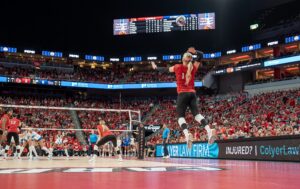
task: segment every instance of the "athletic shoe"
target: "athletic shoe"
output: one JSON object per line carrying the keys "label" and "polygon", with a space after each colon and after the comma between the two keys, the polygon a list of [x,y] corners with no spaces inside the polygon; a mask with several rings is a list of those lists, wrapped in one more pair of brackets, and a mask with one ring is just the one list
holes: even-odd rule
{"label": "athletic shoe", "polygon": [[89,162],[95,162],[96,160],[96,156],[92,156],[89,160]]}
{"label": "athletic shoe", "polygon": [[163,158],[168,159],[170,158],[170,155],[168,155]]}
{"label": "athletic shoe", "polygon": [[208,144],[213,144],[217,138],[215,135],[211,135],[208,140]]}
{"label": "athletic shoe", "polygon": [[48,156],[48,160],[51,160],[52,158],[52,154],[49,154]]}
{"label": "athletic shoe", "polygon": [[119,163],[120,162],[124,161],[123,160],[121,156],[118,158]]}
{"label": "athletic shoe", "polygon": [[207,130],[208,138],[208,144],[213,144],[217,138],[216,133],[214,129],[210,129],[208,125],[206,127],[205,125],[206,132]]}
{"label": "athletic shoe", "polygon": [[18,155],[14,157],[14,159],[21,160],[22,160],[20,156]]}

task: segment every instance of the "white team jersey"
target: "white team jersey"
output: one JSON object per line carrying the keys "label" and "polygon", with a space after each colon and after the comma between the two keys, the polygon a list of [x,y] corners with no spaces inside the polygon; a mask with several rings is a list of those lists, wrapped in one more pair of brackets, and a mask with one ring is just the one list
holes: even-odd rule
{"label": "white team jersey", "polygon": [[56,141],[55,139],[55,144],[59,144],[57,145],[63,144],[63,140],[61,136],[57,136]]}
{"label": "white team jersey", "polygon": [[31,139],[34,140],[38,141],[42,139],[41,135],[40,135],[37,133],[33,131],[31,134]]}

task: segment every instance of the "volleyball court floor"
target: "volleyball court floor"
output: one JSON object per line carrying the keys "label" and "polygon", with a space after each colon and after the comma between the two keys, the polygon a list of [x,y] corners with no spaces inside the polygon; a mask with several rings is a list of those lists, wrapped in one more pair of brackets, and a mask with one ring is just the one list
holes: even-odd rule
{"label": "volleyball court floor", "polygon": [[192,159],[175,159],[150,158],[143,160],[129,159],[125,159],[121,162],[113,158],[98,158],[96,162],[90,163],[86,157],[75,157],[68,160],[64,158],[55,158],[51,160],[41,158],[38,160],[4,160],[0,161],[0,189],[13,189],[17,188],[26,189],[46,189],[67,188],[71,189],[84,188],[108,188],[112,189],[116,188],[133,189],[160,189],[164,188],[181,189],[192,189],[196,188],[215,189],[230,189],[234,188],[249,189],[283,189],[287,188],[294,189],[299,189],[300,185],[300,163],[277,162],[218,160]]}

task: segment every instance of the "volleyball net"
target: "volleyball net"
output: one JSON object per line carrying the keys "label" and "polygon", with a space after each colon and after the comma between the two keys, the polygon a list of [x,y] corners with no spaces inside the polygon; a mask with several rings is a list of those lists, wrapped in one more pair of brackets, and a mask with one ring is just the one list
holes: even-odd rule
{"label": "volleyball net", "polygon": [[92,108],[72,107],[41,106],[31,105],[20,105],[4,104],[0,104],[0,106],[6,110],[13,110],[13,115],[20,119],[27,127],[34,130],[43,131],[96,131],[96,128],[100,120],[104,120],[107,124],[111,131],[118,132],[130,132],[135,131],[133,125],[141,123],[141,113],[139,110],[121,109]]}
{"label": "volleyball net", "polygon": [[[95,134],[98,134],[96,129],[102,120],[106,122],[106,124],[120,140],[125,136],[136,139],[134,140],[140,144],[145,144],[144,134],[141,131],[138,126],[141,122],[141,114],[140,110],[122,109],[91,108],[79,107],[68,107],[25,105],[4,104],[0,104],[0,107],[6,112],[12,110],[12,121],[14,117],[18,119],[26,126],[21,128],[21,130],[27,130],[29,129],[34,131],[41,135],[46,142],[52,141],[58,134],[62,134],[67,137],[72,141],[79,140],[83,145],[87,144],[87,139],[92,131],[96,131]],[[144,145],[138,145],[138,158],[143,160]]]}

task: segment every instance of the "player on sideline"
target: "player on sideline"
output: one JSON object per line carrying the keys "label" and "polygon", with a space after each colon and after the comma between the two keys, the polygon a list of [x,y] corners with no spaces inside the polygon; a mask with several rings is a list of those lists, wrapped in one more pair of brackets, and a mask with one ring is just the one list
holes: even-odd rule
{"label": "player on sideline", "polygon": [[[189,138],[188,126],[185,119],[185,114],[188,106],[189,107],[196,121],[202,125],[206,130],[208,134],[208,143],[211,144],[214,142],[216,138],[215,134],[215,130],[210,128],[207,121],[204,116],[199,113],[197,105],[197,98],[194,83],[195,75],[201,63],[201,59],[203,58],[203,54],[201,51],[197,51],[194,47],[190,47],[186,53],[184,53],[182,60],[182,64],[177,64],[168,68],[164,67],[159,67],[153,62],[151,62],[153,69],[158,71],[175,73],[176,77],[177,90],[177,94],[178,92],[176,109],[178,117],[178,122],[180,126],[183,130],[184,135],[189,148],[190,148],[192,142]],[[197,56],[194,61],[192,64],[193,59],[193,55]]]}
{"label": "player on sideline", "polygon": [[127,156],[129,156],[130,151],[129,147],[130,149],[130,139],[128,135],[126,134],[124,138],[123,139],[124,153],[125,156],[129,155]]}
{"label": "player on sideline", "polygon": [[7,143],[5,149],[4,157],[5,159],[7,158],[7,154],[11,143],[12,141],[12,137],[14,140],[14,142],[16,146],[16,149],[17,153],[15,157],[19,159],[21,158],[20,153],[20,145],[19,137],[18,132],[19,134],[19,129],[21,126],[22,122],[18,119],[16,114],[13,114],[12,119],[9,120],[8,129],[7,139]]}
{"label": "player on sideline", "polygon": [[90,153],[91,158],[94,154],[94,149],[93,151],[94,146],[98,140],[98,136],[95,134],[94,130],[92,130],[90,135],[89,136],[89,146],[90,144],[89,149],[91,150]]}
{"label": "player on sideline", "polygon": [[119,149],[117,145],[117,139],[115,135],[113,135],[113,134],[107,126],[106,127],[105,121],[101,120],[100,122],[99,120],[99,125],[97,127],[98,132],[100,140],[94,146],[94,154],[92,158],[88,161],[95,161],[97,156],[98,155],[96,155],[99,148],[101,146],[105,144],[110,141],[113,143],[114,150],[115,150],[119,157],[118,160],[121,161],[122,161],[122,157]]}

